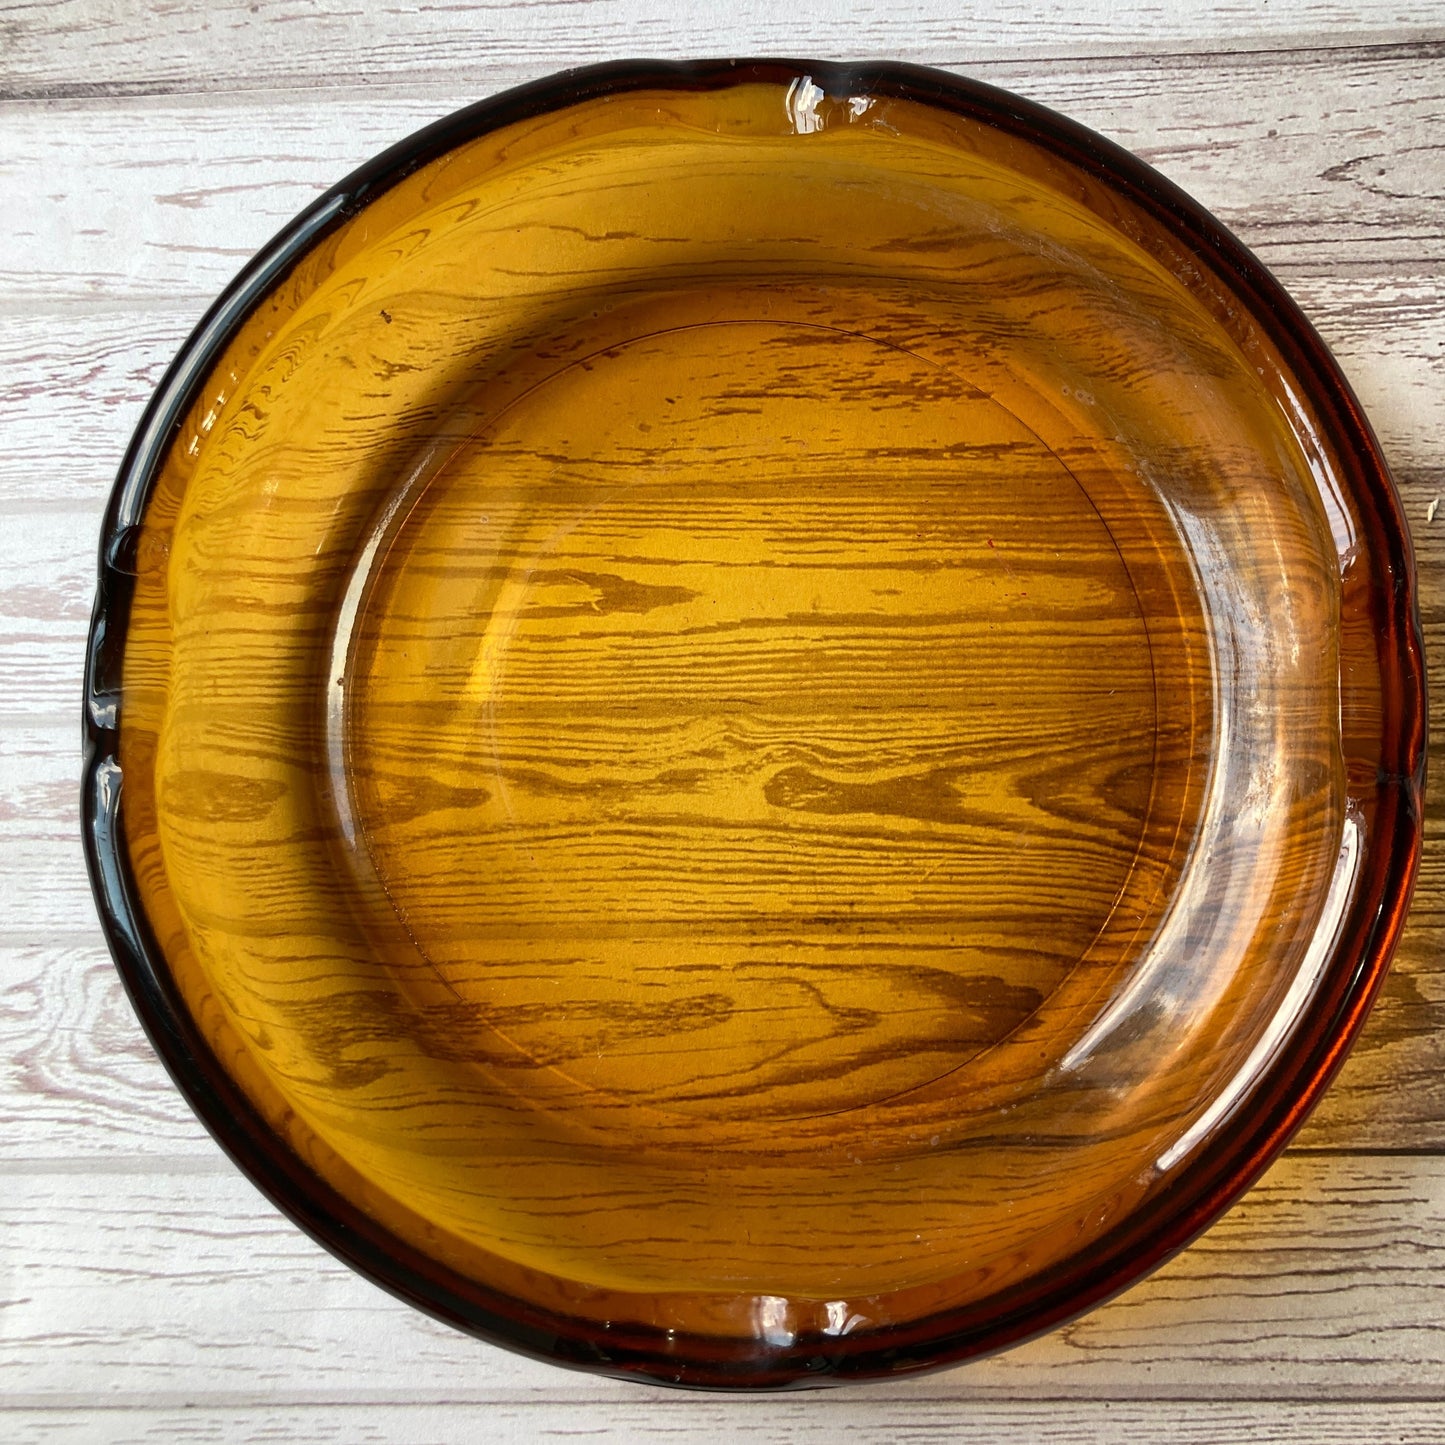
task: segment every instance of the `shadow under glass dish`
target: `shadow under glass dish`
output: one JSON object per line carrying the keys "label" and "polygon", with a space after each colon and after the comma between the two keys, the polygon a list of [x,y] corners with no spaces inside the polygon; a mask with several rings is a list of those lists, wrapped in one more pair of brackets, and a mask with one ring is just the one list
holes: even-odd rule
{"label": "shadow under glass dish", "polygon": [[693,1383],[773,1383],[816,1373],[879,1373],[1003,1342],[1064,1313],[1038,1293],[1158,1208],[1352,969],[1339,952],[1387,867],[1397,923],[1414,856],[1381,833],[1381,791],[1413,795],[1409,768],[1385,768],[1419,704],[1380,659],[1411,646],[1371,614],[1409,566],[1379,555],[1380,503],[1265,328],[1148,208],[1059,154],[975,114],[763,65],[689,90],[658,77],[521,116],[446,149],[333,226],[230,332],[152,478],[135,543],[118,732],[125,857],[142,914],[191,1025],[285,1149],[471,1307],[403,1281],[402,1292],[475,1329],[548,1355]]}

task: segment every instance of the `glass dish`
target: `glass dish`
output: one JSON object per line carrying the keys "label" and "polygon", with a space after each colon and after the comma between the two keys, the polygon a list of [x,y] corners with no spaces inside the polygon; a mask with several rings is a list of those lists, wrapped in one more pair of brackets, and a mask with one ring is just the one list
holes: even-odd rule
{"label": "glass dish", "polygon": [[1360,1026],[1401,926],[1420,846],[1424,684],[1409,539],[1380,449],[1326,349],[1274,280],[1217,222],[1146,166],[1071,122],[1000,91],[920,68],[757,62],[605,65],[508,92],[418,133],[321,197],[245,270],[187,341],[131,443],[106,520],[87,695],[86,841],[100,912],[137,1011],[188,1100],[236,1161],[303,1228],[380,1285],[481,1337],[565,1364],[681,1385],[759,1388],[893,1374],[959,1360],[1035,1334],[1127,1285],[1200,1232],[1260,1173],[1314,1103]]}

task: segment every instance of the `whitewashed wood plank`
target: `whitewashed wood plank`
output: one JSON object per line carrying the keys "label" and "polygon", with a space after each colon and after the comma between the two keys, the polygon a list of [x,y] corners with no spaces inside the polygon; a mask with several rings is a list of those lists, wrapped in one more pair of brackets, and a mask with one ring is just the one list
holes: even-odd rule
{"label": "whitewashed wood plank", "polygon": [[[605,1401],[636,1397],[637,1389],[558,1371],[473,1342],[405,1308],[329,1259],[232,1175],[83,1172],[13,1176],[0,1199],[5,1325],[0,1350],[0,1396],[13,1408],[49,1405],[246,1406],[260,1404],[481,1402],[535,1398]],[[1445,1393],[1445,1159],[1297,1157],[1284,1159],[1222,1224],[1149,1280],[1086,1318],[1020,1349],[929,1379],[887,1386],[886,1394],[906,1401],[1017,1398],[1441,1398]]]}
{"label": "whitewashed wood plank", "polygon": [[[214,1149],[155,1061],[127,1004],[100,935],[80,848],[78,814],[80,755],[77,733],[69,718],[43,722],[11,722],[0,731],[0,890],[9,898],[0,948],[0,1160],[12,1166],[73,1156],[148,1156],[163,1164],[177,1154],[210,1158]],[[1305,1147],[1445,1149],[1445,823],[1433,815],[1414,908],[1400,950],[1363,1036],[1298,1142]],[[1445,627],[1430,627],[1431,651],[1439,658]]]}
{"label": "whitewashed wood plank", "polygon": [[[130,1010],[101,938],[75,837],[58,850],[5,841],[5,852],[55,870],[48,878],[14,869],[8,887],[52,907],[57,899],[73,910],[76,921],[59,938],[53,912],[8,933],[0,948],[0,1164],[10,1169],[63,1157],[147,1157],[160,1167],[181,1154],[211,1159],[213,1147],[155,1060]],[[1396,960],[1362,1037],[1298,1142],[1303,1148],[1445,1149],[1445,919],[1431,901],[1445,893],[1445,866],[1432,849],[1426,858],[1418,901]]]}
{"label": "whitewashed wood plank", "polygon": [[235,1408],[3,1410],[0,1419],[13,1445],[210,1445],[214,1442],[306,1441],[308,1445],[452,1445],[460,1439],[515,1445],[561,1440],[630,1445],[640,1438],[662,1438],[674,1445],[713,1445],[724,1437],[746,1445],[831,1445],[851,1437],[900,1445],[953,1445],[961,1439],[1005,1445],[1122,1445],[1168,1437],[1172,1445],[1211,1445],[1246,1439],[1254,1445],[1351,1445],[1382,1440],[1397,1445],[1438,1445],[1445,1436],[1445,1407],[1437,1401],[1343,1404],[1265,1401],[1192,1401],[1176,1403],[1059,1400],[1004,1402],[972,1399],[879,1399],[871,1388],[799,1396],[733,1399],[633,1393],[595,1402],[498,1402],[479,1405],[355,1405],[341,1400],[312,1406],[268,1405]]}
{"label": "whitewashed wood plank", "polygon": [[[0,458],[0,508],[70,506],[96,523],[82,547],[77,536],[73,554],[93,557],[101,513],[131,433],[165,369],[206,307],[201,298],[171,302],[158,299],[111,304],[26,302],[0,313],[0,429],[7,441]],[[12,559],[28,558],[32,538],[8,540],[0,531],[0,590],[12,585]],[[0,594],[0,629],[8,630],[17,615]]]}
{"label": "whitewashed wood plank", "polygon": [[[67,713],[77,718],[72,736],[78,742],[85,645],[94,593],[100,524],[108,487],[97,488],[89,505],[74,511],[24,513],[6,516],[0,531],[0,714],[23,712]],[[0,733],[0,777],[15,778],[14,769],[22,765],[15,750],[19,745],[7,729]]]}
{"label": "whitewashed wood plank", "polygon": [[[1282,1302],[1270,1300],[1269,1248],[1256,1240],[1244,1248],[1232,1271],[1216,1259],[1211,1269],[1235,1281],[1216,1294],[1207,1277],[1179,1276],[1215,1307],[1193,1334],[1178,1313],[1194,1301],[1166,1293],[1155,1299],[1163,1325],[1106,1323],[1133,1295],[1073,1330],[1011,1357],[914,1386],[784,1402],[680,1400],[561,1374],[486,1350],[416,1318],[317,1254],[236,1180],[181,1110],[170,1147],[183,1157],[145,1159],[166,1169],[138,1206],[130,1174],[105,1173],[75,1160],[117,1136],[145,1137],[149,1109],[156,1138],[166,1133],[165,1087],[134,1031],[125,1043],[126,1010],[94,945],[77,942],[68,965],[41,949],[11,951],[23,959],[20,971],[10,971],[11,954],[0,954],[0,1059],[16,1039],[23,1068],[61,1088],[60,1095],[10,1097],[0,1063],[0,1132],[12,1121],[38,1121],[34,1137],[56,1152],[41,1175],[22,1165],[36,1218],[46,1218],[47,1242],[37,1247],[35,1233],[4,1227],[0,1239],[0,1395],[8,1404],[57,1407],[11,1414],[0,1422],[0,1437],[23,1439],[455,1439],[469,1437],[515,1440],[648,1433],[717,1436],[727,1431],[780,1440],[817,1436],[820,1408],[829,1411],[823,1426],[886,1439],[1101,1439],[1176,1436],[1182,1441],[1227,1438],[1440,1440],[1445,1434],[1440,1418],[1440,1300],[1422,1306],[1414,1282],[1394,1269],[1404,1256],[1438,1277],[1442,1183],[1436,1175],[1423,1185],[1409,1172],[1414,1203],[1375,1192],[1362,1207],[1352,1207],[1348,1190],[1308,1172],[1341,1162],[1306,1158],[1287,1161],[1284,1169],[1304,1168],[1313,1185],[1294,1187],[1295,1204],[1268,1214],[1276,1254],[1290,1262]],[[207,9],[88,0],[80,4],[0,9],[0,83],[16,81],[12,58],[49,70],[50,80],[21,79],[19,89],[91,92],[171,85],[188,90],[233,85],[237,67],[250,66],[251,84],[276,86],[304,78],[369,82],[387,72],[430,81],[425,96],[385,97],[415,107],[416,118],[349,151],[343,143],[318,159],[302,126],[294,130],[301,163],[289,172],[295,196],[261,227],[254,216],[268,189],[238,192],[234,207],[208,193],[225,157],[193,143],[190,159],[210,171],[203,189],[192,176],[157,185],[141,199],[105,189],[105,176],[132,153],[147,118],[143,107],[126,108],[107,135],[88,134],[99,148],[81,177],[100,205],[211,213],[221,224],[201,234],[199,251],[159,249],[197,244],[192,235],[139,225],[106,232],[75,205],[56,226],[22,191],[7,191],[16,110],[0,111],[0,267],[7,253],[23,278],[15,297],[35,278],[34,295],[209,297],[273,227],[349,166],[414,124],[484,92],[562,64],[568,35],[578,47],[575,59],[650,48],[658,33],[714,39],[733,18],[720,15],[698,23],[694,6],[626,34],[603,30],[610,5],[502,6],[502,18],[465,3],[434,9],[301,13],[301,0],[264,0],[253,13],[244,0],[226,0]],[[1217,95],[1194,105],[1204,124],[1187,121],[1194,86],[1183,81],[1185,121],[1177,142],[1170,132],[1168,83],[1140,113],[1123,86],[1116,106],[1086,63],[1043,68],[1043,84],[1082,91],[1109,132],[1151,155],[1212,205],[1208,187],[1220,183],[1243,215],[1263,196],[1256,218],[1264,229],[1252,238],[1277,265],[1304,236],[1311,256],[1425,256],[1441,254],[1438,197],[1439,70],[1361,68],[1358,84],[1329,92],[1345,109],[1297,104],[1297,97],[1318,87],[1304,56],[1286,64],[1245,59],[1241,66],[1272,65],[1275,83],[1233,84],[1214,58],[1202,63],[1219,74]],[[1133,48],[1258,45],[1264,29],[1278,38],[1314,25],[1336,45],[1363,24],[1384,38],[1402,25],[1419,33],[1420,7],[1307,5],[1240,8],[1213,4],[1182,19],[1183,5],[1161,18],[1152,7],[1138,13],[1135,26],[1119,27],[1098,0],[1063,18],[1059,33],[1040,42],[1035,17],[991,6],[985,14],[934,5],[949,30],[932,31],[906,3],[881,12],[833,4],[841,38],[829,50],[858,54],[863,36],[886,36],[878,48],[946,62],[948,45],[959,45],[958,58],[1048,46],[1077,55],[1078,44]],[[71,467],[84,473],[86,421],[51,435],[48,448],[26,457],[34,484],[21,506],[74,508],[91,523],[82,544],[87,587],[95,514],[131,421],[112,432],[118,408],[141,405],[148,384],[133,375],[125,380],[130,398],[100,412],[96,457],[114,434],[115,455],[84,476],[84,493],[65,501]],[[46,678],[33,700],[22,687],[6,686],[4,638],[13,635],[9,611],[0,611],[0,711],[72,713],[70,643],[82,630],[37,646],[58,649],[50,671],[36,653],[18,657],[25,679]],[[0,860],[33,841],[42,851],[28,861],[48,871],[30,915],[46,933],[55,927],[44,900],[76,896],[65,880],[79,876],[73,837],[19,838],[0,830]],[[1372,366],[1380,391],[1403,399],[1398,414],[1422,418],[1416,438],[1438,434],[1430,392],[1416,383],[1434,364],[1423,351],[1400,367]],[[1407,1404],[1337,1407],[1249,1402],[1234,1407],[1209,1396],[1274,1394],[1425,1395]],[[51,260],[65,225],[103,230],[83,279]],[[735,13],[740,28],[762,35],[767,24],[796,38],[818,23],[811,9],[765,15],[755,4]],[[1030,1409],[990,1402],[1011,1395],[1090,1395],[1200,1397],[1185,1405],[1071,1399]],[[183,1243],[184,1258],[177,1268],[156,1259],[127,1275],[124,1251],[136,1237]],[[1430,492],[1445,476],[1409,453],[1408,504],[1422,519]],[[1383,105],[1408,92],[1424,118],[1412,136],[1398,146],[1396,124]],[[17,872],[0,881],[0,892],[31,909],[35,875],[18,854]],[[238,1287],[224,1257],[226,1228],[233,1243],[252,1246],[249,1282]],[[254,156],[276,153],[263,106],[249,102]],[[174,309],[176,330],[139,364],[156,374],[185,330],[182,304]],[[54,1365],[59,1350],[58,1375],[32,1396],[7,1390],[7,1384]],[[205,1204],[212,1185],[227,1193],[230,1224],[217,1236]],[[8,609],[12,574],[7,519],[0,531],[0,584]],[[1234,1225],[1232,1220],[1145,1290],[1156,1290]],[[344,122],[354,136],[365,128],[367,97],[357,92]],[[262,1296],[274,1300],[257,1333],[246,1328],[246,1308]],[[267,1259],[278,1260],[283,1282],[280,1302],[263,1287]],[[58,976],[82,995],[79,999],[37,998]],[[1392,1112],[1401,1102],[1386,1084],[1376,1098],[1357,1107]],[[154,256],[116,246],[127,234],[160,243]],[[1353,1161],[1369,1169],[1414,1171],[1417,1161]],[[12,1337],[13,1299],[24,1299],[26,1330]],[[107,1345],[85,1336],[97,1320],[111,1322]],[[106,367],[133,366],[136,354],[118,347]],[[11,1172],[0,1162],[0,1199],[13,1192]],[[1143,75],[1146,89],[1154,85],[1149,66],[1112,67]],[[1267,141],[1287,151],[1287,165],[1271,159]],[[384,1398],[416,1402],[379,1408],[364,1402]],[[64,1092],[79,1072],[80,1095],[67,1101]],[[51,111],[58,129],[70,125],[63,108]],[[165,209],[155,200],[162,192],[182,198]],[[869,1400],[869,1412],[848,1415],[858,1398]],[[6,987],[20,977],[22,1007]],[[197,1397],[192,1385],[202,1380],[201,1409],[187,1408]],[[1372,411],[1369,385],[1351,370]],[[35,596],[35,617],[55,601]],[[1314,1248],[1314,1268],[1293,1251]],[[117,1397],[139,1409],[105,1409]],[[1015,70],[1026,78],[1041,68],[1026,63]],[[202,1295],[211,1297],[196,1316],[189,1309]],[[126,1348],[129,1331],[139,1343],[138,1357]],[[1378,1268],[1361,1268],[1360,1257],[1374,1255]],[[245,110],[227,97],[215,109]],[[1000,67],[983,76],[1011,83]],[[646,0],[623,0],[637,16]],[[101,1096],[108,1089],[121,1103],[113,1109]],[[1360,226],[1346,213],[1353,204],[1364,219]],[[56,777],[53,799],[71,785]],[[1097,1337],[1086,1334],[1094,1322],[1108,1326]],[[15,426],[0,420],[9,447]],[[323,118],[311,134],[332,135]],[[1261,1291],[1236,1300],[1245,1283]],[[292,1242],[289,1248],[275,1248],[278,1232]],[[39,800],[26,781],[21,790],[32,803]],[[1289,197],[1291,186],[1307,198],[1302,205]],[[1221,166],[1239,171],[1216,182]],[[1396,440],[1385,442],[1401,465]],[[1294,125],[1321,138],[1296,136]],[[0,387],[10,380],[0,360]],[[1417,47],[1411,62],[1430,58]],[[9,728],[0,722],[0,751]],[[350,76],[339,66],[352,55]],[[10,1224],[0,1201],[0,1225]],[[1242,142],[1230,128],[1239,119]],[[195,1245],[197,1231],[212,1240]]]}
{"label": "whitewashed wood plank", "polygon": [[[172,303],[160,299],[107,305],[91,302],[53,303],[25,302],[17,309],[0,310],[0,430],[7,442],[0,460],[0,509],[20,501],[40,508],[79,504],[98,517],[134,426],[169,363],[204,310],[206,301],[190,299]],[[28,540],[5,541],[0,533],[0,589],[9,582],[8,557],[25,555]],[[0,627],[7,627],[12,613],[0,597]]]}
{"label": "whitewashed wood plank", "polygon": [[[0,1172],[45,1169],[67,1159],[124,1160],[163,1172],[183,1157],[204,1168],[225,1169],[222,1155],[173,1086],[143,1035],[124,993],[97,924],[65,939],[10,937],[0,944]],[[1420,913],[1413,921],[1363,1035],[1297,1142],[1302,1149],[1445,1149],[1445,925]]]}
{"label": "whitewashed wood plank", "polygon": [[[0,509],[74,508],[76,517],[63,528],[88,566],[98,518],[131,432],[163,371],[204,309],[205,299],[140,298],[106,304],[37,298],[15,302],[0,317],[0,429],[7,442],[0,456]],[[1360,395],[1393,464],[1406,474],[1445,465],[1445,264],[1395,262],[1367,269],[1336,268],[1317,262],[1278,265],[1279,276],[1329,343]],[[0,590],[23,574],[27,588],[39,585],[40,568],[61,560],[51,546],[28,533],[0,534]],[[23,614],[0,594],[0,629]],[[74,579],[59,584],[74,603]]]}
{"label": "whitewashed wood plank", "polygon": [[11,719],[0,727],[0,896],[7,900],[1,926],[12,941],[29,944],[92,934],[97,922],[85,870],[80,837],[81,738],[78,670],[73,672],[76,699],[72,718],[55,717],[42,723]]}
{"label": "whitewashed wood plank", "polygon": [[[213,1148],[155,1060],[124,997],[100,934],[80,849],[77,812],[79,749],[73,740],[63,746],[52,726],[8,725],[0,749],[0,889],[9,899],[0,951],[0,1167],[15,1168],[66,1157],[148,1157],[159,1168],[181,1153],[211,1159]],[[1445,830],[1433,819],[1416,902],[1399,953],[1361,1039],[1298,1141],[1305,1148],[1445,1149],[1445,906]]]}
{"label": "whitewashed wood plank", "polygon": [[76,1158],[91,1160],[143,1159],[156,1171],[170,1170],[183,1157],[220,1172],[230,1167],[171,1082],[143,1034],[96,925],[90,937],[79,935],[69,942],[0,945],[0,1173]]}
{"label": "whitewashed wood plank", "polygon": [[1445,1152],[1445,909],[1445,831],[1434,820],[1428,825],[1429,853],[1411,917],[1369,1020],[1340,1071],[1295,1140],[1299,1148],[1430,1149]]}
{"label": "whitewashed wood plank", "polygon": [[[425,123],[503,86],[491,75],[472,83],[452,78],[409,92],[358,90],[247,93],[216,99],[161,97],[0,107],[0,216],[10,238],[0,254],[0,296],[212,295],[292,215],[357,164]],[[1401,50],[1298,52],[1282,63],[1277,56],[1216,56],[1084,64],[1017,62],[969,67],[972,73],[1063,110],[1140,153],[1182,184],[1269,259],[1445,256],[1445,216],[1440,209],[1445,68],[1444,45]]]}
{"label": "whitewashed wood plank", "polygon": [[[155,1060],[126,1001],[99,930],[81,860],[74,804],[78,754],[48,749],[68,812],[55,818],[49,839],[36,840],[41,828],[9,804],[0,843],[36,870],[28,877],[9,869],[12,895],[31,893],[41,903],[39,918],[10,917],[0,947],[0,1160],[11,1164],[68,1157],[209,1155],[212,1147]],[[1445,877],[1445,828],[1432,818],[1428,831],[1431,840],[1408,929],[1365,1031],[1299,1140],[1301,1147],[1445,1150]],[[49,786],[43,778],[32,786],[35,797]]]}
{"label": "whitewashed wood plank", "polygon": [[[150,391],[192,322],[189,305],[144,302],[125,307],[29,306],[10,314],[0,332],[0,424],[8,443],[0,460],[0,506],[9,517],[0,539],[0,711],[68,712],[78,706],[78,683],[91,602],[99,521],[120,458]],[[1424,522],[1431,498],[1440,494],[1445,457],[1445,269],[1419,266],[1381,275],[1324,273],[1305,267],[1283,267],[1281,275],[1336,352],[1374,422],[1406,496],[1408,514],[1427,546],[1425,531],[1445,522]]]}
{"label": "whitewashed wood plank", "polygon": [[546,5],[459,0],[444,5],[320,7],[297,0],[221,0],[203,7],[96,0],[54,0],[48,5],[8,5],[5,51],[0,52],[0,94],[44,96],[76,87],[208,89],[361,77],[372,83],[495,65],[559,67],[636,54],[670,57],[759,54],[877,55],[962,61],[999,54],[1079,55],[1168,49],[1235,50],[1306,43],[1318,38],[1386,40],[1439,32],[1439,14],[1424,0],[1277,0],[1269,6],[1242,6],[1226,0],[1156,0],[1131,12],[1126,23],[1107,0],[1044,0],[1024,8],[989,2],[962,10],[945,0],[900,0],[888,5],[802,0],[782,10],[761,0],[738,0],[726,7],[653,0],[552,0]]}
{"label": "whitewashed wood plank", "polygon": [[[0,729],[0,894],[8,898],[0,945],[0,1163],[139,1154],[161,1161],[182,1153],[210,1158],[212,1147],[152,1056],[124,996],[103,944],[81,852],[78,811],[80,760],[78,729],[70,717],[12,721]],[[1445,807],[1435,807],[1427,821],[1427,844],[1412,912],[1400,949],[1365,1032],[1298,1142],[1305,1147],[1445,1150]],[[1445,618],[1436,618],[1426,630],[1432,662],[1445,657]],[[1444,527],[1431,548],[1445,554]]]}
{"label": "whitewashed wood plank", "polygon": [[[145,304],[95,309],[71,305],[14,314],[0,333],[0,366],[22,381],[10,390],[3,421],[8,447],[0,469],[12,511],[0,533],[0,697],[11,721],[0,733],[0,884],[11,899],[6,924],[30,942],[50,944],[57,930],[94,937],[94,913],[80,861],[77,820],[79,679],[90,606],[96,534],[112,466],[167,353],[190,323],[186,305]],[[1445,280],[1435,267],[1394,274],[1339,275],[1287,270],[1286,278],[1342,357],[1398,465],[1426,579],[1445,566],[1445,516],[1426,522],[1430,501],[1445,491],[1445,324]],[[1427,964],[1433,944],[1425,934],[1406,948],[1412,965],[1395,970],[1379,1017],[1396,1016],[1372,1029],[1324,1106],[1310,1136],[1378,1143],[1438,1142],[1445,1106],[1445,1044],[1421,1051],[1420,1037],[1441,1039],[1441,979]],[[37,1075],[56,1096],[34,1117],[54,1121],[71,1089],[78,1098],[105,1096],[110,1080],[75,1074]],[[1436,589],[1426,588],[1431,660],[1440,658],[1445,615]],[[62,481],[44,467],[57,433],[71,438]],[[61,947],[82,999],[99,961],[81,962]],[[146,1094],[127,1102],[143,1127],[156,1101]],[[1416,906],[1417,929],[1434,929],[1424,886]],[[37,1152],[33,1132],[8,1136],[20,1156]],[[184,1109],[167,1116],[184,1137],[199,1140]],[[149,348],[153,359],[133,361],[132,346]],[[99,1055],[93,1042],[76,1045],[82,1058]],[[16,1050],[42,1046],[15,1036]]]}
{"label": "whitewashed wood plank", "polygon": [[[7,546],[0,600],[0,749],[0,888],[10,896],[4,927],[12,932],[88,928],[92,918],[88,891],[77,876],[81,744],[80,711],[85,644],[93,592],[93,549],[98,535],[100,500],[91,511],[20,512],[6,518],[0,533]],[[1415,548],[1423,582],[1422,608],[1428,662],[1445,660],[1445,602],[1436,579],[1445,574],[1445,515],[1426,520],[1432,500],[1445,496],[1445,467],[1399,473],[1402,500],[1415,532]],[[1445,725],[1444,706],[1431,718],[1435,728]]]}
{"label": "whitewashed wood plank", "polygon": [[[1276,272],[1335,355],[1372,422],[1390,463],[1406,486],[1420,472],[1445,464],[1445,321],[1445,269],[1412,274],[1404,268],[1389,276],[1367,278],[1300,267],[1282,267]],[[1410,512],[1412,524],[1423,520],[1423,511]],[[1445,162],[1442,158],[1441,175],[1445,184]]]}
{"label": "whitewashed wood plank", "polygon": [[[0,467],[0,714],[55,715],[76,712],[92,603],[101,520],[119,459],[142,411],[148,380],[110,390],[106,377],[94,381],[84,373],[97,325],[87,318],[77,329],[74,354],[66,355],[60,344],[32,363],[58,376],[74,375],[74,384],[39,387],[6,429],[7,451]],[[1445,490],[1445,286],[1438,286],[1439,296],[1413,320],[1406,305],[1392,312],[1384,305],[1358,330],[1343,317],[1315,307],[1315,317],[1342,360],[1387,451],[1422,555],[1435,556],[1435,530],[1445,539],[1445,517],[1429,517],[1429,504]],[[74,430],[63,477],[45,469],[42,458],[75,413],[88,419]],[[145,377],[164,363],[119,363]],[[1334,288],[1367,295],[1371,285],[1346,280]],[[0,355],[22,328],[15,328],[0,336]],[[168,332],[152,345],[160,355],[170,343]]]}

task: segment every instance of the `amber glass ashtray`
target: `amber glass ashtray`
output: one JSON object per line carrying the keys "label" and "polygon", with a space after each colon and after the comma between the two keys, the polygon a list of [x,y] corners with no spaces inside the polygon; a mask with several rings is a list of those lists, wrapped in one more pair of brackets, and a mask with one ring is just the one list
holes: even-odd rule
{"label": "amber glass ashtray", "polygon": [[184,1093],[235,1160],[301,1226],[378,1283],[475,1334],[553,1361],[673,1383],[750,1388],[892,1374],[961,1359],[1041,1331],[1129,1283],[1194,1236],[1253,1180],[1313,1104],[1360,1025],[1402,924],[1421,834],[1423,673],[1409,540],[1380,450],[1328,351],[1272,278],[1221,226],[1149,168],[1072,122],[998,91],[915,67],[723,62],[603,66],[513,91],[424,130],[325,195],[257,257],[199,326],[160,388],[126,458],[106,523],[88,692],[87,844],[100,907],[134,1004]]}

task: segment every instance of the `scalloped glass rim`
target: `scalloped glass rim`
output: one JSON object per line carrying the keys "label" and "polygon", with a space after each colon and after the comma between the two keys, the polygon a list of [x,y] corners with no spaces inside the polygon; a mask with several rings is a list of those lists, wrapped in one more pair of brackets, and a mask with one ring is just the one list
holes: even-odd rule
{"label": "scalloped glass rim", "polygon": [[[412,1304],[477,1336],[545,1360],[604,1373],[695,1387],[756,1389],[882,1376],[949,1364],[1021,1341],[1073,1317],[1140,1278],[1198,1235],[1240,1195],[1281,1150],[1320,1096],[1363,1023],[1400,933],[1418,864],[1424,779],[1425,678],[1409,533],[1386,465],[1357,401],[1323,343],[1281,287],[1243,246],[1192,200],[1138,159],[1072,121],[1002,91],[932,69],[888,63],[851,66],[781,59],[690,63],[622,62],[568,72],[501,94],[430,125],[354,172],[295,219],[242,271],[193,332],[155,393],[125,455],[105,517],[86,681],[83,834],[93,889],[112,953],[142,1024],[182,1093],[233,1160],[286,1215],[359,1272]],[[828,1343],[826,1354],[808,1340],[758,1359],[748,1340],[687,1337],[636,1326],[607,1330],[483,1289],[389,1233],[321,1179],[283,1145],[209,1050],[184,1005],[138,902],[120,832],[122,781],[118,760],[120,665],[130,603],[129,548],[171,438],[215,360],[251,310],[319,240],[409,173],[469,138],[584,100],[640,89],[708,90],[753,80],[785,85],[805,75],[833,94],[899,97],[979,120],[1053,153],[1122,192],[1181,242],[1241,300],[1301,380],[1338,449],[1345,478],[1369,525],[1363,543],[1390,584],[1372,595],[1385,709],[1376,829],[1366,848],[1358,890],[1309,1007],[1230,1122],[1194,1153],[1172,1186],[1091,1248],[1015,1289],[971,1307]]]}

